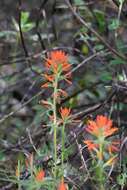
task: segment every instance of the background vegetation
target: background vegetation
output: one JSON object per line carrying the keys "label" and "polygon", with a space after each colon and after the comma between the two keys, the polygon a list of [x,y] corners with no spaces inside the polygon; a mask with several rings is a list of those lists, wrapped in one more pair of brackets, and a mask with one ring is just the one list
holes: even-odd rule
{"label": "background vegetation", "polygon": [[[126,166],[127,162],[126,137],[127,118],[126,114],[127,110],[127,69],[126,65],[127,57],[127,4],[126,0],[30,0],[26,1],[18,0],[14,2],[13,0],[1,0],[0,3],[0,96],[0,190],[11,189],[22,189],[22,183],[19,188],[13,179],[15,175],[17,165],[24,165],[25,160],[29,155],[34,154],[34,166],[38,168],[42,167],[49,176],[49,171],[52,164],[51,158],[52,142],[52,132],[50,128],[47,124],[48,119],[45,106],[41,104],[41,100],[46,99],[51,97],[51,90],[41,88],[41,85],[45,83],[45,78],[41,75],[46,72],[45,65],[45,59],[50,51],[61,50],[69,56],[69,62],[71,65],[72,81],[72,85],[62,84],[69,96],[63,98],[58,106],[66,106],[71,108],[73,114],[80,123],[74,125],[70,123],[66,128],[66,139],[67,159],[65,164],[67,165],[65,179],[70,189],[81,189],[85,190],[89,189],[93,190],[97,188],[92,184],[87,174],[81,170],[82,162],[82,158],[87,161],[90,157],[87,149],[82,141],[90,136],[84,130],[89,119],[95,119],[97,115],[104,115],[112,119],[119,130],[117,137],[121,143],[119,150],[118,162],[116,167],[108,178],[108,189],[126,189],[126,183],[127,179]],[[24,168],[20,179],[26,180],[29,176]],[[44,189],[39,186],[34,188],[32,185],[27,189]],[[59,141],[58,146],[58,154],[61,150]],[[82,154],[80,151],[80,144],[82,148]]]}

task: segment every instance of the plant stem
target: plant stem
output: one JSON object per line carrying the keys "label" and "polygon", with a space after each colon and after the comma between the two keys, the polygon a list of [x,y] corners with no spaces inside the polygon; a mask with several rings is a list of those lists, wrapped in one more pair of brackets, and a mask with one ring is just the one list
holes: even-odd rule
{"label": "plant stem", "polygon": [[99,189],[101,190],[105,190],[104,187],[104,175],[103,162],[102,164],[103,160],[103,152],[104,140],[102,141],[101,139],[99,146],[99,156],[98,154],[99,158],[98,156],[99,163],[98,161],[99,167],[98,173],[99,185]]}
{"label": "plant stem", "polygon": [[102,185],[104,184],[100,184],[100,190],[105,190],[104,186]]}
{"label": "plant stem", "polygon": [[99,189],[101,190],[105,190],[104,185],[104,180],[105,182],[104,177],[104,173],[103,164],[101,162],[99,165],[99,171],[98,175],[99,183]]}
{"label": "plant stem", "polygon": [[56,180],[57,172],[57,167],[56,169],[57,165],[57,119],[56,106],[57,100],[56,102],[57,98],[57,91],[58,81],[57,74],[55,77],[54,86],[53,101],[53,123],[54,137],[54,159],[55,165],[54,176]]}
{"label": "plant stem", "polygon": [[61,156],[62,166],[62,171],[64,174],[64,158],[65,144],[65,123],[63,123],[62,128],[62,152]]}

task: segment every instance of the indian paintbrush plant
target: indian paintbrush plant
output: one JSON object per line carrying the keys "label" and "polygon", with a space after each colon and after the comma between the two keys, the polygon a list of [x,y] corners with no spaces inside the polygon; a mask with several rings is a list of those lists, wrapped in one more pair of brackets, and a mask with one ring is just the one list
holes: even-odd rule
{"label": "indian paintbrush plant", "polygon": [[111,120],[105,116],[99,115],[98,115],[95,121],[91,120],[89,120],[88,125],[86,128],[86,131],[92,135],[92,139],[88,140],[85,140],[84,142],[88,148],[89,151],[92,158],[92,171],[94,171],[94,179],[97,183],[98,187],[99,190],[104,190],[106,189],[105,185],[107,180],[108,175],[107,177],[106,173],[107,175],[106,169],[114,165],[117,159],[118,154],[117,153],[119,150],[119,141],[115,141],[110,138],[109,137],[115,133],[117,130],[118,132],[118,128],[114,127],[113,126],[112,120]]}
{"label": "indian paintbrush plant", "polygon": [[[51,155],[53,160],[50,171],[46,171],[41,167],[37,168],[34,163],[34,157],[32,153],[25,162],[25,166],[29,174],[29,182],[26,186],[30,189],[39,189],[41,186],[49,190],[67,190],[68,186],[65,182],[65,178],[67,169],[65,162],[67,159],[65,144],[66,140],[66,136],[65,129],[68,124],[74,122],[78,122],[74,118],[71,113],[71,109],[67,107],[61,105],[61,100],[67,96],[67,92],[64,88],[63,81],[64,81],[71,85],[71,66],[69,62],[69,59],[67,54],[60,50],[50,51],[45,61],[46,72],[42,74],[46,82],[40,86],[42,89],[51,89],[51,96],[45,100],[41,100],[41,104],[46,107],[47,113],[47,120],[46,124],[51,128],[50,133],[52,137],[52,142],[53,146],[51,150]],[[110,167],[113,167],[118,157],[119,146],[120,142],[111,137],[114,133],[118,131],[118,128],[114,127],[112,120],[105,116],[98,115],[95,121],[89,120],[84,132],[90,134],[90,138],[83,140],[90,153],[91,157],[91,168],[89,168],[90,172],[90,178],[95,181],[99,190],[106,190],[106,183],[108,175],[107,171],[110,171]],[[21,174],[21,165],[19,161],[16,171],[16,175],[19,187],[19,190],[22,185],[22,180],[20,180]],[[58,108],[58,104],[60,105]]]}
{"label": "indian paintbrush plant", "polygon": [[[64,107],[60,107],[59,111],[58,109],[57,111],[57,104],[60,103],[62,97],[63,97],[67,96],[67,92],[63,89],[62,88],[60,83],[64,80],[65,81],[69,84],[71,84],[71,65],[69,64],[68,55],[63,52],[59,50],[60,51],[54,51],[50,52],[48,57],[46,60],[45,66],[47,70],[47,73],[43,74],[43,75],[47,81],[47,82],[40,87],[44,88],[48,87],[52,89],[52,96],[47,101],[43,101],[41,102],[45,105],[49,107],[46,108],[49,109],[49,118],[51,122],[50,122],[53,133],[53,143],[54,147],[53,152],[54,163],[53,172],[54,185],[54,189],[56,189],[56,183],[58,178],[62,178],[62,181],[59,186],[59,190],[66,189],[64,186],[64,169],[65,149],[65,125],[71,121],[71,112],[70,108]],[[58,131],[59,127],[61,130],[61,142],[62,146],[61,151],[61,158],[58,157],[57,152],[57,145],[59,144],[58,139]],[[57,167],[57,162],[58,163],[60,159],[61,163],[61,168],[59,167]],[[58,174],[61,173],[61,175]],[[60,172],[59,169],[59,168],[60,168]]]}
{"label": "indian paintbrush plant", "polygon": [[[65,129],[66,125],[70,122],[72,122],[71,112],[70,108],[64,107],[60,107],[58,111],[57,108],[57,104],[60,103],[60,102],[62,98],[67,96],[67,92],[63,89],[62,88],[60,83],[64,80],[65,81],[70,85],[71,83],[71,66],[68,59],[68,55],[63,52],[63,51],[58,50],[56,51],[51,51],[46,59],[45,63],[46,71],[42,76],[44,77],[47,82],[45,84],[41,85],[41,88],[49,88],[53,91],[51,97],[46,100],[42,100],[41,103],[47,108],[48,112],[49,122],[47,122],[47,125],[50,126],[53,137],[53,148],[52,152],[53,162],[52,171],[50,177],[46,177],[46,172],[41,168],[37,169],[34,163],[34,158],[33,154],[30,155],[28,159],[26,159],[25,164],[25,170],[30,174],[28,178],[28,183],[27,180],[23,184],[21,178],[22,172],[23,170],[19,161],[18,160],[18,165],[16,169],[16,179],[18,184],[19,190],[21,186],[24,186],[29,189],[38,189],[41,187],[43,187],[47,189],[56,190],[56,189],[61,190],[67,190],[67,186],[64,181],[64,172],[65,168],[64,164],[65,156]],[[58,144],[61,144],[61,154],[59,157],[57,151]],[[58,141],[58,136],[59,136],[58,132],[60,128],[61,133],[60,137],[61,139],[62,140]],[[57,164],[60,163],[60,165]]]}

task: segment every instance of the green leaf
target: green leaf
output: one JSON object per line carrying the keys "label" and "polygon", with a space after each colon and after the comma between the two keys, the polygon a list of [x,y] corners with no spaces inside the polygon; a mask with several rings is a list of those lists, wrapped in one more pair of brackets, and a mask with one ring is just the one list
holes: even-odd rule
{"label": "green leaf", "polygon": [[94,49],[95,47],[95,50],[99,50],[97,51],[102,50],[104,49],[104,45],[100,44],[96,44],[98,45],[95,45]]}
{"label": "green leaf", "polygon": [[106,28],[106,25],[104,12],[103,12],[99,10],[94,10],[95,16],[98,23],[100,32],[104,32]]}
{"label": "green leaf", "polygon": [[83,0],[74,0],[75,5],[77,5],[84,4]]}
{"label": "green leaf", "polygon": [[19,26],[17,22],[13,17],[12,20],[12,21],[17,32],[19,31]]}
{"label": "green leaf", "polygon": [[100,79],[104,82],[111,81],[112,80],[112,76],[109,72],[103,71],[101,75],[100,73]]}
{"label": "green leaf", "polygon": [[122,186],[124,186],[126,184],[127,174],[125,173],[121,173],[123,174],[118,175],[117,180],[118,184]]}
{"label": "green leaf", "polygon": [[15,36],[16,34],[16,32],[14,31],[1,31],[0,34],[0,38],[5,37]]}
{"label": "green leaf", "polygon": [[34,23],[28,23],[22,26],[22,28],[23,32],[27,32],[31,30],[35,25]]}
{"label": "green leaf", "polygon": [[[29,12],[21,12],[21,27],[23,32],[27,32],[31,30],[35,25],[33,22],[29,22]],[[17,32],[19,32],[19,25],[17,21],[13,18],[12,21],[14,25]]]}
{"label": "green leaf", "polygon": [[118,0],[120,4],[123,4],[124,2],[124,0]]}
{"label": "green leaf", "polygon": [[111,23],[108,25],[109,30],[117,30],[115,29],[119,28],[119,20],[117,19],[113,19],[109,22]]}
{"label": "green leaf", "polygon": [[85,55],[87,55],[89,53],[89,49],[87,45],[85,44],[83,44],[81,48],[81,52]]}
{"label": "green leaf", "polygon": [[4,151],[1,150],[0,153],[0,161],[4,161],[5,160],[5,156]]}
{"label": "green leaf", "polygon": [[21,23],[23,24],[27,23],[29,16],[29,12],[21,12]]}
{"label": "green leaf", "polygon": [[119,58],[115,59],[110,61],[110,66],[115,65],[125,64],[125,61]]}

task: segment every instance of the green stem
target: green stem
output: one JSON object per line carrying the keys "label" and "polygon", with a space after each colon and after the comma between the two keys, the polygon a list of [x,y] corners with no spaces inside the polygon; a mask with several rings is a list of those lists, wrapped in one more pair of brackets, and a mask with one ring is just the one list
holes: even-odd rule
{"label": "green stem", "polygon": [[57,121],[56,106],[56,102],[57,104],[56,100],[57,88],[58,84],[58,80],[57,76],[55,77],[54,86],[53,101],[53,116],[54,122],[53,120],[53,125],[54,129],[53,127],[54,131],[54,159],[55,165],[54,176],[56,180],[57,174]]}
{"label": "green stem", "polygon": [[104,187],[104,181],[105,183],[104,177],[104,173],[103,164],[99,163],[99,164],[96,171],[96,178],[98,182],[98,184],[99,190],[105,190]]}
{"label": "green stem", "polygon": [[105,190],[104,187],[104,176],[103,161],[103,151],[104,141],[103,143],[104,139],[103,141],[101,139],[99,147],[99,157],[101,157],[97,159],[99,159],[98,166],[99,164],[98,173],[99,187],[100,190]]}
{"label": "green stem", "polygon": [[104,179],[103,181],[104,173],[103,168],[100,168],[100,174],[99,179],[100,177],[99,181],[100,179],[100,185],[99,183],[100,188],[98,189],[103,190],[104,190]]}
{"label": "green stem", "polygon": [[21,190],[20,180],[20,176],[21,164],[19,160],[18,161],[18,190]]}
{"label": "green stem", "polygon": [[98,189],[102,190],[106,190],[105,189],[103,185],[104,184],[100,184],[100,188]]}
{"label": "green stem", "polygon": [[62,152],[61,157],[62,165],[62,169],[63,171],[62,172],[64,173],[64,158],[65,144],[65,123],[63,123],[62,130]]}

